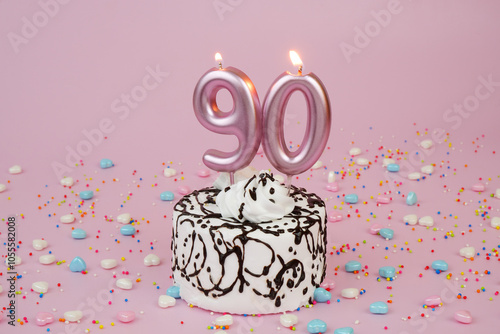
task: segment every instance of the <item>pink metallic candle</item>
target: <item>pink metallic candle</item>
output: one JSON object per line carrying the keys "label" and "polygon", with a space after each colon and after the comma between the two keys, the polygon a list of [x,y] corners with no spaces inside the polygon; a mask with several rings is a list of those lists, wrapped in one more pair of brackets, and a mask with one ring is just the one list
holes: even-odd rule
{"label": "pink metallic candle", "polygon": [[[231,152],[224,152],[213,149],[207,150],[203,157],[204,164],[209,168],[217,171],[230,173],[231,184],[234,184],[234,172],[249,165],[258,150],[262,133],[262,112],[259,99],[254,85],[247,75],[238,69],[231,67],[223,68],[221,55],[217,53],[216,59],[219,63],[219,68],[212,68],[201,77],[195,89],[193,99],[193,105],[196,116],[199,121],[205,128],[217,133],[237,136],[239,143],[237,149]],[[229,112],[222,112],[218,107],[216,100],[217,92],[222,89],[228,89],[233,99],[233,109]]]}
{"label": "pink metallic candle", "polygon": [[[320,157],[326,145],[330,131],[331,119],[330,102],[326,89],[318,77],[312,73],[302,75],[302,62],[295,51],[290,51],[290,57],[294,65],[299,67],[297,76],[286,71],[277,78],[269,90],[263,104],[264,124],[263,147],[267,157],[275,168],[288,176],[288,187],[290,184],[292,175],[299,174],[309,169]],[[287,147],[284,136],[284,119],[287,103],[295,91],[299,91],[304,94],[307,105],[307,125],[304,137],[300,146],[296,151],[290,151]]]}

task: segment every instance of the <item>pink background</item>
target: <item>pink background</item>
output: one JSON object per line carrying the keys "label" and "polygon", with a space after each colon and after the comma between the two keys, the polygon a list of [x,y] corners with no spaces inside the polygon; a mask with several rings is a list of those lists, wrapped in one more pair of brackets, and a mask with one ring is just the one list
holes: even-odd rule
{"label": "pink background", "polygon": [[[328,277],[336,281],[332,304],[298,312],[298,331],[304,333],[308,319],[320,318],[328,322],[330,334],[337,327],[353,326],[356,333],[419,333],[425,330],[435,333],[446,328],[456,333],[483,330],[498,325],[498,259],[485,260],[485,252],[497,247],[499,233],[475,213],[487,204],[490,218],[498,211],[498,200],[489,197],[500,185],[498,173],[500,84],[500,3],[496,1],[421,0],[381,1],[245,1],[241,0],[179,1],[4,1],[0,1],[0,157],[0,182],[8,186],[0,196],[0,218],[19,214],[18,240],[23,242],[18,251],[24,262],[18,269],[23,275],[17,286],[28,292],[33,281],[48,280],[52,289],[41,299],[30,291],[20,303],[18,317],[27,317],[29,323],[16,329],[32,333],[46,331],[33,323],[36,312],[55,310],[56,319],[105,289],[113,276],[99,267],[101,258],[127,256],[116,272],[141,273],[142,280],[132,291],[114,294],[112,306],[104,305],[100,314],[87,313],[80,325],[70,329],[59,323],[51,325],[51,332],[99,330],[91,321],[98,318],[108,333],[169,327],[174,332],[200,332],[216,318],[208,312],[187,307],[182,301],[167,311],[157,308],[156,299],[170,284],[170,236],[172,203],[160,202],[159,193],[185,185],[195,190],[211,183],[196,176],[203,152],[208,148],[233,149],[237,140],[208,132],[196,121],[192,108],[193,87],[204,72],[215,65],[213,54],[221,51],[225,66],[235,66],[250,75],[262,100],[274,79],[285,70],[295,71],[288,58],[289,49],[297,50],[304,62],[304,71],[317,73],[329,91],[333,109],[332,129],[327,150],[321,159],[325,168],[305,173],[293,182],[325,197],[329,211],[341,203],[341,194],[358,193],[361,201],[351,209],[343,205],[344,221],[329,225],[329,246],[368,241],[357,250],[328,257]],[[439,258],[449,261],[451,272],[468,286],[460,290],[469,300],[455,300],[426,319],[405,322],[400,319],[422,311],[423,298],[446,289],[446,279],[422,268]],[[69,224],[57,228],[58,216],[79,210],[75,194],[84,189],[94,190],[96,203],[91,210],[86,202],[81,209],[89,214],[72,225],[86,230],[89,235],[85,241],[71,240]],[[293,144],[300,142],[304,129],[304,100],[294,95],[287,110],[286,135]],[[236,317],[233,332],[272,333],[279,325],[278,315],[259,318]],[[41,266],[36,258],[51,251],[68,262],[77,254],[87,260],[89,275],[73,274],[64,266]],[[144,224],[136,240],[118,238],[117,224],[104,219],[127,211]],[[111,124],[105,140],[97,136],[78,166],[66,164],[67,151],[85,147],[85,131],[94,133],[103,121]],[[407,212],[434,216],[438,231],[406,227],[400,220]],[[403,172],[389,177],[381,166],[380,155],[399,149]],[[375,280],[379,266],[404,264],[403,274],[392,284]],[[121,101],[123,94],[139,94],[150,70],[164,73],[157,81],[146,79],[150,89],[131,109]],[[354,258],[369,266],[370,275],[359,280],[343,271],[344,263]],[[352,175],[339,180],[340,192],[335,194],[325,191],[327,171],[350,170]],[[416,183],[405,179],[407,173],[430,163],[436,164],[436,174]],[[353,146],[360,147],[373,165],[367,170],[352,164],[347,151]],[[394,228],[396,237],[388,242],[367,232],[373,222]],[[391,298],[390,313],[384,317],[368,314],[369,303]],[[79,181],[71,190],[60,186],[53,165],[67,165],[64,173]],[[118,310],[133,309],[138,317],[133,323],[110,326]],[[368,293],[356,301],[337,299],[343,287],[365,288]],[[445,142],[437,139],[435,151],[417,151],[420,140],[439,137],[440,128],[449,135]],[[454,311],[468,308],[474,315],[474,323],[465,327],[452,320]],[[471,243],[482,254],[472,263],[458,256],[459,248]],[[151,251],[163,258],[161,267],[145,268],[141,259]],[[420,207],[408,208],[401,197],[414,190],[419,196]],[[393,203],[378,208],[373,197],[392,190]],[[30,248],[32,239],[43,237],[49,241],[49,248],[39,253]],[[164,163],[177,169],[179,180],[166,179],[162,174]],[[112,159],[117,166],[106,171],[98,168],[100,158]],[[482,195],[470,191],[470,187],[481,180],[488,188]],[[477,282],[468,269],[493,272]],[[8,175],[8,168],[17,163],[25,169],[21,175]],[[269,168],[266,158],[259,155],[252,164],[258,168]],[[462,103],[470,110],[459,114],[452,108]],[[0,307],[8,304],[5,290],[0,296]],[[227,95],[221,95],[221,106],[229,108]],[[444,233],[453,230],[457,237],[444,240]],[[0,242],[6,242],[5,228],[1,227]],[[496,85],[485,87],[483,83],[489,77]],[[345,55],[346,45],[357,52]],[[478,294],[475,289],[485,286],[486,292]],[[7,327],[5,317],[0,323],[2,330]],[[413,254],[399,249],[411,247]],[[55,286],[61,281],[63,293]],[[335,278],[335,266],[341,266]]]}

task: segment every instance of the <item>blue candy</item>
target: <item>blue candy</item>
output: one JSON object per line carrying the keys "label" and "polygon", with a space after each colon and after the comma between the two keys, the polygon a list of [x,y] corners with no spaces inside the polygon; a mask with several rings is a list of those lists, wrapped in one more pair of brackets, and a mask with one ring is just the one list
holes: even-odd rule
{"label": "blue candy", "polygon": [[409,192],[407,196],[406,201],[407,205],[411,206],[416,204],[417,202],[417,196],[415,192]]}
{"label": "blue candy", "polygon": [[160,196],[161,200],[166,201],[173,201],[174,199],[174,193],[170,191],[165,191],[160,194]]}
{"label": "blue candy", "polygon": [[82,239],[86,238],[86,234],[87,235],[85,230],[79,228],[72,231],[72,237],[75,239]]}
{"label": "blue candy", "polygon": [[350,272],[359,271],[361,270],[361,263],[358,261],[353,260],[351,261],[350,261],[345,264],[345,268],[346,272]]}
{"label": "blue candy", "polygon": [[111,161],[113,160],[107,159],[101,159],[100,163],[100,167],[103,169],[109,168],[114,166],[113,162]]}
{"label": "blue candy", "polygon": [[379,230],[379,234],[386,239],[392,239],[394,235],[394,231],[392,229],[388,228],[383,228]]}
{"label": "blue candy", "polygon": [[180,288],[177,286],[172,286],[168,288],[166,293],[167,295],[172,297],[176,299],[179,299],[180,297]]}
{"label": "blue candy", "polygon": [[69,269],[73,272],[81,272],[86,270],[86,264],[84,260],[81,257],[77,256],[71,262],[69,266]]}
{"label": "blue candy", "polygon": [[358,196],[355,194],[346,194],[344,200],[345,202],[350,204],[354,204],[358,202]]}
{"label": "blue candy", "polygon": [[376,302],[375,302],[370,305],[370,312],[374,314],[386,314],[388,311],[388,307],[387,303],[380,301]]}
{"label": "blue candy", "polygon": [[93,191],[89,190],[87,191],[82,191],[79,193],[79,197],[84,200],[88,200],[92,198],[93,198],[94,194]]}
{"label": "blue candy", "polygon": [[353,334],[354,332],[353,328],[351,327],[345,327],[341,328],[338,328],[334,330],[334,334]]}
{"label": "blue candy", "polygon": [[400,166],[398,164],[392,163],[387,165],[387,170],[391,172],[398,172],[400,170]]}
{"label": "blue candy", "polygon": [[314,334],[322,333],[326,332],[327,328],[327,324],[323,321],[318,319],[313,319],[315,320],[311,320],[307,325],[307,329],[309,333]]}
{"label": "blue candy", "polygon": [[391,266],[385,266],[380,268],[379,269],[379,276],[383,277],[384,278],[390,278],[395,277],[396,273],[396,271],[395,267]]}
{"label": "blue candy", "polygon": [[131,225],[125,225],[120,228],[120,233],[125,236],[127,236],[134,235],[136,231],[135,227]]}
{"label": "blue candy", "polygon": [[447,271],[448,270],[448,266],[447,262],[446,262],[442,260],[437,260],[433,262],[432,263],[432,268],[435,270],[443,271]]}
{"label": "blue candy", "polygon": [[331,294],[331,293],[323,288],[316,288],[314,292],[314,300],[317,302],[323,303],[328,301],[331,300],[332,295]]}

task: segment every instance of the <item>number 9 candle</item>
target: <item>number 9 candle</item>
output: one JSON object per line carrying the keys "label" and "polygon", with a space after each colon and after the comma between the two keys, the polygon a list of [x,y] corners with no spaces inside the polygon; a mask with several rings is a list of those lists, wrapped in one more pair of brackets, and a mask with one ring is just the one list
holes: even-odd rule
{"label": "number 9 candle", "polygon": [[[288,177],[288,186],[290,186],[291,176],[302,173],[307,170],[319,159],[326,145],[330,133],[331,115],[329,97],[324,85],[316,75],[311,73],[302,76],[302,62],[295,51],[290,51],[290,57],[294,66],[298,66],[298,74],[296,75],[286,72],[280,75],[274,82],[268,92],[263,105],[264,123],[263,147],[267,157],[273,166]],[[292,94],[298,90],[304,94],[307,106],[307,125],[304,137],[300,146],[296,151],[290,151],[287,147],[284,136],[284,118],[287,105]]]}
{"label": "number 9 candle", "polygon": [[[234,172],[249,165],[258,149],[262,134],[262,112],[259,99],[254,85],[247,75],[238,69],[232,67],[222,68],[222,57],[217,52],[216,59],[219,63],[219,67],[210,69],[200,79],[195,89],[193,97],[193,105],[196,117],[204,127],[216,133],[236,136],[239,142],[237,149],[231,152],[224,152],[213,149],[207,150],[203,156],[203,162],[209,168],[221,172],[230,172],[230,183],[234,184]],[[230,112],[224,112],[219,109],[216,100],[217,92],[222,89],[227,89],[231,94],[234,107]]]}

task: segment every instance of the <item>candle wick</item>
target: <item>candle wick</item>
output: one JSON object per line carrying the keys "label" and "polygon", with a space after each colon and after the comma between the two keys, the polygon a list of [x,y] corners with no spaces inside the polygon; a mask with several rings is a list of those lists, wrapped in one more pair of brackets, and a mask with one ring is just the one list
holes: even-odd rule
{"label": "candle wick", "polygon": [[222,69],[222,62],[219,62],[219,69]]}
{"label": "candle wick", "polygon": [[301,64],[298,69],[298,74],[301,75],[302,75],[302,70],[303,68]]}

